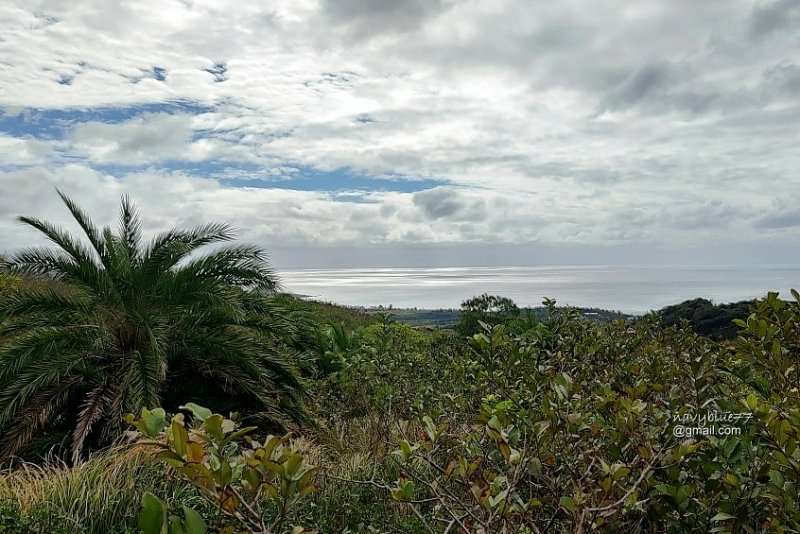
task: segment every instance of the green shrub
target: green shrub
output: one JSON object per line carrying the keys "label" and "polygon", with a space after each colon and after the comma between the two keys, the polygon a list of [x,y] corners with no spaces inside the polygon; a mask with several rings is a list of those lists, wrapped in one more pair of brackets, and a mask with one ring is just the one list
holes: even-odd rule
{"label": "green shrub", "polygon": [[[159,449],[158,458],[170,466],[219,512],[218,525],[223,531],[232,533],[241,529],[262,534],[282,533],[289,513],[295,505],[317,489],[311,482],[319,468],[307,463],[300,444],[288,436],[268,436],[261,442],[249,437],[256,427],[240,428],[231,420],[193,403],[180,407],[192,413],[191,425],[180,412],[168,420],[163,409],[143,410],[139,419],[128,413],[125,420],[138,429],[130,436],[139,443],[152,445]],[[146,534],[157,534],[190,529],[191,534],[205,533],[206,523],[194,509],[183,506],[183,518],[168,514],[168,505],[152,495],[145,494],[139,523]],[[293,534],[304,532],[301,526],[291,528]]]}
{"label": "green shrub", "polygon": [[[686,330],[659,327],[657,316],[648,316],[635,324],[619,321],[607,325],[583,319],[579,313],[550,304],[550,316],[521,335],[513,335],[501,323],[441,352],[430,336],[383,321],[367,330],[360,348],[348,354],[341,371],[324,384],[341,403],[331,410],[333,421],[370,420],[370,414],[386,415],[385,427],[376,429],[381,445],[401,442],[392,456],[375,447],[368,487],[376,492],[374,510],[385,510],[378,500],[381,493],[414,510],[422,529],[497,532],[508,530],[601,531],[792,531],[800,527],[796,494],[800,467],[797,364],[800,353],[800,306],[770,295],[753,307],[735,345],[715,342]],[[709,413],[743,413],[743,418],[724,426],[736,429],[737,435],[675,436],[673,432],[679,421]]]}

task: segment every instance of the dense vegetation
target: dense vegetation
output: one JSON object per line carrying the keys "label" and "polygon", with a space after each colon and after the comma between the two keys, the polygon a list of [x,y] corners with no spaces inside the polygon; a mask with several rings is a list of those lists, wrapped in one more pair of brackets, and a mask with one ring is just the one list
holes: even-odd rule
{"label": "dense vegetation", "polygon": [[[29,248],[14,253],[5,262],[7,271],[36,281],[5,292],[1,303],[0,348],[0,459],[8,458],[38,436],[46,436],[52,443],[69,442],[73,461],[77,461],[87,440],[107,444],[121,434],[123,414],[164,403],[173,408],[188,400],[202,400],[221,410],[240,410],[246,406],[250,416],[268,425],[302,419],[299,371],[303,361],[302,321],[289,318],[281,307],[262,295],[278,287],[262,250],[252,246],[229,244],[234,235],[227,225],[211,224],[185,230],[172,230],[156,236],[149,244],[143,244],[139,218],[128,198],[123,199],[118,230],[98,229],[78,206],[62,194],[62,200],[85,235],[87,245],[49,222],[23,217],[19,220],[43,234],[57,248]],[[197,255],[198,250],[213,244],[220,245],[205,255]]]}
{"label": "dense vegetation", "polygon": [[[477,299],[482,299],[484,294],[464,301],[461,308],[453,309],[392,308],[379,307],[366,309],[365,312],[369,314],[384,313],[391,313],[396,321],[420,327],[443,328],[452,328],[462,332],[467,331],[475,332],[479,327],[476,319],[481,319],[473,314],[472,303]],[[616,311],[597,308],[575,307],[581,314],[589,318],[605,322],[622,319],[629,319],[635,316]],[[523,322],[534,320],[542,320],[547,317],[549,310],[547,306],[537,306],[535,307],[518,307],[512,317]],[[496,321],[497,317],[493,313],[485,314],[490,321]]]}
{"label": "dense vegetation", "polygon": [[[33,437],[61,440],[56,429],[77,425],[91,393],[107,374],[116,387],[125,378],[109,360],[128,361],[113,325],[151,321],[163,335],[163,380],[150,400],[125,404],[126,423],[110,409],[92,423],[108,428],[130,425],[123,441],[88,456],[54,453],[33,463],[14,462],[0,477],[0,531],[19,532],[375,532],[793,532],[800,529],[800,365],[800,294],[790,302],[772,294],[749,305],[745,319],[735,319],[736,338],[722,341],[700,335],[684,324],[665,326],[657,313],[640,319],[600,322],[546,300],[546,315],[524,315],[481,296],[471,300],[478,315],[469,332],[414,328],[383,313],[370,317],[355,311],[300,301],[271,291],[256,291],[241,278],[211,279],[205,293],[159,292],[199,259],[176,263],[161,272],[162,281],[150,286],[143,275],[131,278],[147,255],[121,252],[124,268],[106,273],[98,250],[92,263],[61,257],[60,270],[23,269],[25,251],[9,258],[19,274],[2,294],[1,374],[20,387],[2,390],[7,411],[20,414],[3,421],[4,434],[25,414],[25,402],[10,399],[35,393],[64,360],[77,362],[70,369],[81,382],[59,381],[76,394],[49,413],[52,430]],[[259,390],[181,365],[231,357],[224,365],[252,363],[261,374],[277,363],[292,365],[286,383],[259,382]],[[65,324],[76,317],[100,331],[79,347]],[[275,421],[287,408],[280,387],[289,387],[292,410],[307,415],[281,424]],[[245,332],[248,339],[218,340],[214,351],[196,339]],[[55,342],[21,348],[24,337],[60,333]],[[109,230],[106,250],[126,246]],[[86,283],[89,275],[108,277],[107,285]],[[155,351],[146,338],[138,351]]]}
{"label": "dense vegetation", "polygon": [[686,320],[686,325],[698,333],[716,340],[734,339],[738,333],[734,323],[736,319],[743,320],[748,317],[752,301],[743,301],[735,303],[716,305],[706,299],[698,298],[663,308],[660,312],[661,320],[664,326],[677,326]]}

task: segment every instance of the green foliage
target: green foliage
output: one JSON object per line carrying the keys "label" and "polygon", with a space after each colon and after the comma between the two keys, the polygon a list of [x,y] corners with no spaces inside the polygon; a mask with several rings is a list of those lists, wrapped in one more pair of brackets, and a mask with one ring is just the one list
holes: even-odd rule
{"label": "green foliage", "polygon": [[[64,512],[65,506],[30,505],[20,492],[4,493],[6,487],[19,487],[23,471],[11,471],[0,486],[0,525],[19,532],[47,530],[49,518],[67,517],[85,531],[124,531],[140,525],[166,533],[200,528],[200,518],[210,531],[289,532],[295,524],[325,532],[669,532],[795,532],[800,530],[800,366],[800,294],[790,303],[773,293],[754,303],[735,324],[736,339],[720,341],[699,335],[684,323],[666,327],[656,313],[637,320],[599,322],[547,299],[546,312],[528,315],[488,305],[490,297],[472,304],[477,313],[493,314],[468,337],[451,332],[413,328],[382,312],[368,326],[324,322],[299,333],[288,346],[312,346],[317,352],[317,372],[306,374],[316,423],[303,437],[268,435],[268,428],[242,427],[195,402],[179,407],[188,414],[166,415],[169,410],[136,408],[131,437],[158,452],[168,471],[138,471],[130,492],[119,482],[98,481],[104,492],[119,484],[113,499],[127,498],[123,512],[114,512],[93,493],[74,507],[96,511],[100,519],[88,524],[89,513]],[[294,324],[309,312],[282,295],[277,300]],[[98,455],[68,471],[79,475],[104,457]],[[710,414],[735,414],[728,422],[696,420]],[[61,495],[78,501],[75,490],[88,491],[86,481]],[[679,426],[714,431],[681,436]],[[174,484],[177,496],[163,489]]]}
{"label": "green foliage", "polygon": [[[107,443],[119,434],[122,413],[161,404],[174,408],[180,400],[203,399],[219,410],[246,410],[255,419],[275,426],[303,420],[300,372],[311,330],[270,296],[278,286],[262,250],[254,246],[229,244],[234,234],[226,224],[209,224],[186,230],[175,229],[156,236],[148,245],[142,242],[140,219],[128,198],[123,198],[118,231],[99,229],[73,201],[62,195],[63,201],[86,236],[87,245],[51,223],[22,216],[20,221],[41,232],[58,248],[26,248],[11,255],[7,262],[12,273],[38,276],[38,284],[22,287],[0,299],[0,398],[1,459],[16,453],[36,436],[70,434],[73,461],[79,461],[85,442]],[[206,245],[220,245],[203,256],[195,254]]]}
{"label": "green foliage", "polygon": [[42,465],[25,463],[0,473],[0,532],[19,533],[34,533],[49,532],[60,534],[79,532],[83,533],[104,534],[111,532],[136,532],[139,503],[144,493],[149,492],[177,503],[194,506],[198,498],[188,484],[177,482],[168,476],[165,468],[144,448],[116,447],[94,455],[78,466],[70,467],[52,458]]}
{"label": "green foliage", "polygon": [[328,324],[322,326],[317,329],[318,367],[323,376],[332,373],[341,369],[342,363],[348,352],[352,351],[358,344],[361,333],[361,329],[354,332],[348,331],[343,324]]}
{"label": "green foliage", "polygon": [[142,508],[138,516],[138,524],[143,534],[206,534],[207,528],[205,521],[197,511],[187,506],[182,506],[184,518],[168,514],[168,507],[166,503],[151,493],[147,492],[142,496]]}
{"label": "green foliage", "polygon": [[[771,295],[753,307],[735,347],[711,341],[686,330],[662,329],[653,315],[633,324],[625,322],[602,324],[584,319],[576,310],[558,309],[551,300],[547,318],[519,336],[501,323],[471,337],[467,349],[454,340],[448,352],[431,346],[432,335],[384,321],[366,331],[360,348],[348,354],[341,370],[327,384],[342,404],[332,404],[332,419],[384,414],[390,422],[379,432],[383,445],[400,442],[393,454],[381,454],[382,443],[372,446],[379,467],[365,483],[414,510],[423,529],[470,532],[533,531],[726,531],[755,530],[794,531],[800,526],[796,495],[800,470],[797,367],[800,307]],[[726,426],[737,429],[734,435],[675,436],[676,419],[710,413],[743,413],[740,419]]]}
{"label": "green foliage", "polygon": [[22,281],[20,277],[9,274],[4,273],[0,270],[0,294],[7,294],[12,292],[18,289]]}
{"label": "green foliage", "polygon": [[[125,419],[137,429],[129,437],[143,444],[151,444],[161,449],[157,456],[176,471],[222,514],[218,526],[226,532],[234,532],[239,529],[265,534],[282,532],[288,514],[298,503],[317,489],[312,482],[319,468],[308,463],[299,444],[288,436],[268,436],[261,442],[250,437],[255,427],[239,428],[233,421],[196,404],[191,403],[180,408],[193,413],[192,424],[187,423],[183,413],[175,414],[168,423],[163,409],[143,410],[139,419],[128,413]],[[168,514],[168,505],[152,495],[144,494],[138,523],[146,534],[182,532],[189,533],[205,532],[205,523],[196,511],[183,506],[184,518]],[[275,509],[275,517],[271,522],[267,520],[268,511]],[[292,532],[305,532],[301,527],[293,527]]]}
{"label": "green foliage", "polygon": [[520,308],[509,298],[485,293],[466,300],[461,304],[461,311],[459,322],[456,326],[456,330],[463,335],[472,335],[481,331],[481,324],[494,325],[520,316]]}
{"label": "green foliage", "polygon": [[714,305],[710,300],[698,298],[663,308],[659,311],[662,325],[666,327],[673,326],[680,326],[682,321],[686,321],[688,326],[698,333],[716,340],[731,340],[737,337],[737,328],[733,321],[747,319],[752,301],[744,301],[730,304]]}

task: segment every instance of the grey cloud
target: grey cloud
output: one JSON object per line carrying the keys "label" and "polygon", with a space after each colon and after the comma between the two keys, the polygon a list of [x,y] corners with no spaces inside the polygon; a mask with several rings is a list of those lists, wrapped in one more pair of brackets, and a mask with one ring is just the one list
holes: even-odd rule
{"label": "grey cloud", "polygon": [[773,215],[762,218],[756,225],[757,228],[768,229],[785,229],[800,226],[800,211]]}
{"label": "grey cloud", "polygon": [[669,75],[668,70],[665,65],[653,64],[648,64],[636,71],[610,94],[606,97],[601,105],[601,109],[613,111],[626,108],[638,102],[646,96],[653,93],[667,83]]}
{"label": "grey cloud", "polygon": [[608,111],[622,111],[635,107],[653,112],[674,111],[696,114],[706,112],[721,97],[713,89],[702,87],[697,80],[697,76],[689,65],[673,65],[662,62],[647,63],[635,71],[603,97],[598,107],[598,114]]}
{"label": "grey cloud", "polygon": [[732,221],[744,219],[748,214],[748,210],[727,205],[719,201],[709,201],[699,205],[675,209],[669,206],[665,210],[668,223],[679,230],[717,229],[726,228]]}
{"label": "grey cloud", "polygon": [[763,217],[756,221],[755,228],[770,230],[800,227],[800,208],[789,208],[787,209],[782,209]]}
{"label": "grey cloud", "polygon": [[408,0],[404,1],[390,0],[325,0],[323,6],[324,13],[335,23],[344,26],[350,33],[354,39],[361,39],[383,34],[399,33],[417,30],[428,19],[445,9],[446,5],[445,0]]}
{"label": "grey cloud", "polygon": [[388,218],[392,216],[396,213],[397,209],[395,206],[387,205],[388,204],[383,204],[380,209],[380,213],[381,217],[386,218]]}
{"label": "grey cloud", "polygon": [[416,206],[420,207],[429,218],[437,219],[451,216],[463,209],[464,205],[462,201],[457,196],[455,190],[447,188],[434,188],[429,190],[424,191],[414,194],[413,201]]}
{"label": "grey cloud", "polygon": [[457,190],[449,187],[436,187],[431,189],[418,192],[413,195],[413,203],[422,210],[426,217],[430,219],[471,220],[481,220],[486,216],[485,203],[482,199],[468,200]]}
{"label": "grey cloud", "polygon": [[800,97],[800,66],[787,62],[782,62],[765,70],[762,76],[762,80],[759,90],[759,94],[764,100],[769,101],[785,98],[796,98]]}
{"label": "grey cloud", "polygon": [[764,2],[754,5],[750,20],[750,30],[753,37],[757,38],[761,38],[771,33],[792,28],[800,19],[800,0],[776,0],[778,1]]}

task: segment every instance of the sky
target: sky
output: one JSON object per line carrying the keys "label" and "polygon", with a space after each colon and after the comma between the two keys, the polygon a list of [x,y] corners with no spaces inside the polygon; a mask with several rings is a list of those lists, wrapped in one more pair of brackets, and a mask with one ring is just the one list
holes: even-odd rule
{"label": "sky", "polygon": [[277,268],[622,263],[717,264],[798,264],[800,253],[800,0],[673,0],[532,2],[528,0],[283,0],[252,2],[209,0],[107,1],[5,0],[0,4],[0,252],[36,242],[35,234],[15,222],[16,215],[34,215],[72,226],[55,188],[75,199],[101,224],[114,223],[120,197],[127,192],[138,205],[147,233],[209,221],[228,221],[239,229],[240,238],[265,246]]}

